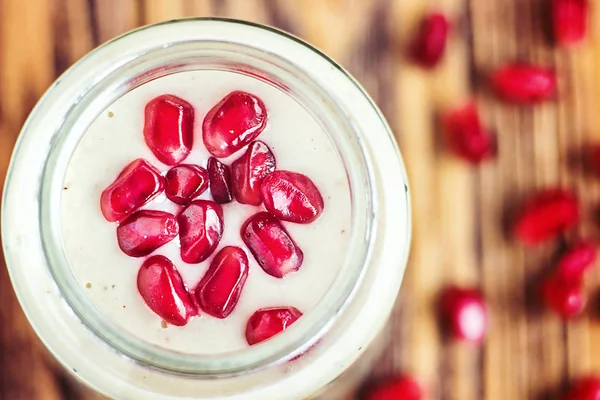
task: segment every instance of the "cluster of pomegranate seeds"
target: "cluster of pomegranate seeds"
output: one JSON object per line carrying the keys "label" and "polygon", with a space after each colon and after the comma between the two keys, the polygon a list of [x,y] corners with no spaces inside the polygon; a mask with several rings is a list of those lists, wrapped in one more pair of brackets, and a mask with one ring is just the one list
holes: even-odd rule
{"label": "cluster of pomegranate seeds", "polygon": [[364,395],[365,400],[421,400],[423,397],[423,391],[417,381],[411,377],[403,375],[385,380],[369,388],[365,396]]}
{"label": "cluster of pomegranate seeds", "polygon": [[268,339],[283,331],[301,317],[302,313],[297,309],[293,307],[282,307],[278,308],[270,308],[260,309],[253,313],[247,322],[246,333],[246,339],[249,345],[253,345],[259,343]]}
{"label": "cluster of pomegranate seeds", "polygon": [[458,156],[472,163],[476,164],[494,155],[495,151],[495,141],[492,135],[484,129],[480,120],[479,114],[474,101],[469,101],[466,105],[452,110],[445,115],[443,119],[445,138],[448,146],[451,151]]}
{"label": "cluster of pomegranate seeds", "polygon": [[569,389],[564,396],[559,399],[562,400],[600,400],[600,377],[591,375],[590,376],[586,376],[576,379],[571,385]]}
{"label": "cluster of pomegranate seeds", "polygon": [[587,32],[589,8],[588,0],[551,0],[552,27],[555,41],[560,45],[568,46],[581,42],[585,37]]}
{"label": "cluster of pomegranate seeds", "polygon": [[450,28],[450,24],[447,18],[442,13],[431,13],[423,19],[414,37],[410,46],[410,54],[412,59],[421,66],[427,68],[432,68],[436,66],[443,57],[446,48],[447,38]]}
{"label": "cluster of pomegranate seeds", "polygon": [[469,288],[449,287],[442,292],[439,299],[439,309],[441,318],[444,326],[453,337],[468,342],[479,343],[485,338],[488,323],[487,318],[487,309],[481,292],[477,289]]}

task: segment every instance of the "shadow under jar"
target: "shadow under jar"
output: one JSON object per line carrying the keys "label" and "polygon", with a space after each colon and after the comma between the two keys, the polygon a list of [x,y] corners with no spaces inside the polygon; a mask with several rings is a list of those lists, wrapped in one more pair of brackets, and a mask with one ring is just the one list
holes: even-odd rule
{"label": "shadow under jar", "polygon": [[[335,398],[333,390],[345,382],[338,378],[353,365],[382,329],[395,302],[407,260],[410,238],[410,205],[405,170],[390,129],[371,99],[349,74],[322,53],[294,37],[271,28],[234,20],[194,19],[157,24],[128,33],[96,49],[63,74],[40,100],[23,128],[11,162],[3,200],[2,232],[4,251],[13,285],[28,319],[45,345],[66,368],[101,394],[117,399],[304,399],[323,394],[327,399]],[[76,215],[84,205],[72,200],[65,212],[70,166],[98,119],[108,115],[118,118],[124,110],[114,106],[136,91],[146,88],[149,96],[154,83],[203,73],[236,74],[259,88],[279,93],[308,115],[325,135],[344,172],[348,210],[348,228],[339,265],[318,265],[335,271],[321,294],[299,320],[282,333],[258,345],[227,348],[209,344],[217,336],[199,335],[194,340],[208,342],[207,348],[172,345],[141,335],[107,311],[111,307],[91,295],[81,276],[86,257],[72,257],[65,228],[70,214]],[[201,142],[199,131],[206,111],[205,107],[196,114],[195,141]],[[94,200],[103,188],[99,183],[90,190],[89,197]],[[134,276],[137,271],[123,264],[124,275]],[[144,110],[126,110],[136,114],[141,122]],[[250,264],[250,275],[264,272]],[[94,252],[112,251],[99,244]],[[242,308],[233,312],[248,319]],[[212,90],[208,87],[198,87],[199,92]],[[143,134],[132,127],[132,135]],[[115,160],[107,153],[107,164]],[[94,273],[103,274],[100,264]],[[281,282],[272,278],[273,288]],[[189,327],[168,327],[168,331]],[[310,245],[302,249],[310,255]],[[94,289],[110,291],[109,286]],[[302,153],[296,158],[305,163]]]}

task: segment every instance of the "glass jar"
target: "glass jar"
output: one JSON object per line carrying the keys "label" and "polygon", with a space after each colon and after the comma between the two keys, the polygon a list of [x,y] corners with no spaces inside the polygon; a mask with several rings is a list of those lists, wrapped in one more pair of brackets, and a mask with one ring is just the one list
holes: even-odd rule
{"label": "glass jar", "polygon": [[[135,30],[97,48],[68,70],[52,86],[35,107],[22,130],[9,168],[3,201],[2,233],[5,256],[15,291],[28,318],[40,338],[62,364],[98,392],[117,399],[303,399],[325,393],[327,399],[335,398],[327,388],[362,355],[385,324],[399,290],[408,254],[410,238],[410,212],[406,174],[390,128],[371,99],[349,74],[318,50],[296,38],[275,29],[239,21],[216,19],[194,19],[167,22]],[[65,173],[74,150],[91,123],[118,98],[144,83],[174,73],[199,69],[222,70],[251,75],[286,92],[311,113],[329,135],[344,163],[351,192],[351,232],[347,256],[338,276],[316,307],[283,333],[259,345],[233,353],[202,356],[179,353],[144,342],[124,332],[97,311],[78,284],[66,258],[61,230],[60,205]]]}

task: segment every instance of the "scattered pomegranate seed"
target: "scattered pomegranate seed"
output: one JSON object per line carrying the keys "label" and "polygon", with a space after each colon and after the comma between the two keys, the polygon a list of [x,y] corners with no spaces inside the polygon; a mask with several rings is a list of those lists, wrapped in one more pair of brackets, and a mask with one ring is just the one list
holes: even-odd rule
{"label": "scattered pomegranate seed", "polygon": [[579,378],[575,380],[567,392],[565,396],[560,399],[565,400],[600,400],[600,377],[591,375]]}
{"label": "scattered pomegranate seed", "polygon": [[587,297],[583,289],[582,279],[567,279],[556,274],[545,277],[540,286],[540,294],[542,302],[551,310],[563,318],[568,319],[579,315],[583,310],[587,301]]}
{"label": "scattered pomegranate seed", "polygon": [[436,66],[442,58],[445,51],[450,24],[446,16],[440,13],[431,13],[422,20],[417,33],[413,39],[410,49],[412,59],[421,66],[427,68],[432,68]]}
{"label": "scattered pomegranate seed", "polygon": [[487,312],[485,302],[479,290],[467,288],[450,287],[443,291],[440,297],[439,303],[442,320],[445,326],[453,337],[470,342],[480,342],[484,339],[487,329]]}
{"label": "scattered pomegranate seed", "polygon": [[167,258],[161,255],[156,255],[147,259],[142,265],[138,273],[137,282],[138,290],[148,307],[159,316],[172,325],[181,326],[185,325],[191,317],[198,314],[197,310],[183,282],[179,273],[172,262]]}
{"label": "scattered pomegranate seed", "polygon": [[101,210],[106,220],[110,222],[120,221],[144,205],[162,191],[164,187],[164,180],[159,171],[144,159],[137,159],[125,167],[112,184],[107,187],[101,194]]}
{"label": "scattered pomegranate seed", "polygon": [[587,30],[589,5],[587,0],[551,0],[551,6],[552,18],[554,38],[558,44],[567,46],[580,42],[585,38]]}
{"label": "scattered pomegranate seed", "polygon": [[223,234],[223,213],[220,205],[212,201],[206,200],[195,200],[190,203],[179,215],[177,219],[180,227],[181,257],[184,262],[189,263],[198,263],[203,261],[213,253],[217,246]]}
{"label": "scattered pomegranate seed", "polygon": [[207,166],[209,177],[210,189],[213,199],[218,203],[227,203],[232,201],[231,174],[228,166],[220,162],[215,157],[210,157]]}
{"label": "scattered pomegranate seed", "polygon": [[161,95],[151,100],[145,107],[145,116],[144,135],[146,143],[155,156],[163,163],[169,165],[175,165],[181,163],[189,154],[193,145],[194,107],[184,100],[172,95]]}
{"label": "scattered pomegranate seed", "polygon": [[226,318],[233,310],[237,304],[243,287],[248,275],[248,260],[244,251],[238,247],[228,246],[220,250],[212,262],[207,272],[200,282],[195,292],[196,297],[202,309],[209,314],[218,318]]}
{"label": "scattered pomegranate seed", "polygon": [[253,345],[266,340],[278,334],[286,329],[293,323],[303,315],[298,309],[291,307],[282,307],[280,308],[268,308],[260,309],[253,313],[247,322],[246,333],[246,339],[249,345]]}
{"label": "scattered pomegranate seed", "polygon": [[584,273],[594,265],[597,257],[597,252],[596,247],[592,242],[582,241],[570,247],[559,259],[556,273],[565,279],[572,280],[579,280],[583,278]]}
{"label": "scattered pomegranate seed", "polygon": [[274,155],[266,144],[260,141],[255,141],[249,145],[245,153],[240,158],[233,162],[231,167],[232,173],[232,187],[234,196],[239,203],[254,205],[260,205],[261,201],[260,186],[264,178],[275,170],[276,164]]}
{"label": "scattered pomegranate seed", "polygon": [[577,199],[574,193],[570,190],[558,188],[551,188],[540,191],[527,200],[518,215],[514,227],[514,234],[516,238],[526,245],[534,245],[555,237],[564,232],[575,225],[579,218],[579,207]]}
{"label": "scattered pomegranate seed", "polygon": [[495,140],[482,126],[476,106],[474,102],[470,101],[464,106],[454,109],[447,113],[443,119],[445,136],[449,149],[458,156],[472,163],[478,163],[485,159],[490,157],[495,154]]}
{"label": "scattered pomegranate seed", "polygon": [[491,76],[491,83],[492,87],[497,94],[504,99],[511,102],[525,104],[536,103],[545,100],[552,99],[555,95],[557,83],[555,73],[550,69],[534,65],[524,64],[510,64],[494,70]]}
{"label": "scattered pomegranate seed", "polygon": [[133,214],[121,223],[117,229],[117,236],[119,246],[124,253],[132,257],[142,257],[147,255],[175,238],[180,230],[175,216],[167,212],[151,210],[142,210]]}
{"label": "scattered pomegranate seed", "polygon": [[267,274],[278,278],[282,278],[289,273],[299,269],[303,261],[303,253],[279,221],[272,215],[266,212],[260,212],[249,218],[243,225],[241,229],[241,235],[242,239],[254,256],[258,263]]}
{"label": "scattered pomegranate seed", "polygon": [[389,379],[388,379],[381,382],[370,388],[366,394],[365,400],[421,400],[423,396],[423,392],[421,388],[414,378],[407,376],[401,376]]}
{"label": "scattered pomegranate seed", "polygon": [[228,157],[254,140],[265,128],[267,120],[267,111],[262,101],[254,95],[240,91],[234,91],[226,96],[208,112],[203,122],[202,130],[204,143],[208,151],[214,156],[220,158]]}
{"label": "scattered pomegranate seed", "polygon": [[185,205],[195,198],[202,194],[208,187],[209,178],[207,170],[199,166],[190,164],[181,164],[170,169],[165,176],[165,193],[168,198],[176,204]]}
{"label": "scattered pomegranate seed", "polygon": [[324,205],[323,199],[319,191],[311,179],[305,175],[293,172],[278,170],[268,175],[264,178],[260,189],[262,200],[266,209],[275,216],[282,220],[299,223],[311,223],[319,217],[323,209]]}

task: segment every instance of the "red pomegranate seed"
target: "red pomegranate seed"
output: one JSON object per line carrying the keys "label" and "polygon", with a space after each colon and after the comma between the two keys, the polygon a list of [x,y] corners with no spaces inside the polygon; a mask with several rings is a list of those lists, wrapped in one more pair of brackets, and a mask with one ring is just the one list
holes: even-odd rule
{"label": "red pomegranate seed", "polygon": [[600,400],[600,377],[591,375],[579,378],[573,382],[565,396],[560,399],[564,400]]}
{"label": "red pomegranate seed", "polygon": [[559,259],[556,273],[565,279],[572,280],[578,280],[582,279],[585,272],[593,266],[597,257],[596,247],[592,242],[582,241],[570,247]]}
{"label": "red pomegranate seed", "polygon": [[120,221],[144,205],[161,192],[164,187],[164,180],[159,171],[145,160],[141,159],[137,159],[125,167],[112,184],[107,187],[101,194],[101,210],[106,220],[110,222]]}
{"label": "red pomegranate seed", "polygon": [[202,279],[195,291],[196,297],[201,308],[209,314],[218,318],[226,318],[233,310],[237,304],[243,287],[248,275],[248,260],[244,251],[238,247],[228,246],[220,250],[213,260],[207,272]]}
{"label": "red pomegranate seed", "polygon": [[246,333],[246,339],[249,345],[253,345],[266,340],[278,334],[286,329],[293,323],[303,315],[298,309],[291,307],[281,307],[279,308],[268,308],[260,309],[253,313],[247,322]]}
{"label": "red pomegranate seed", "polygon": [[526,245],[534,245],[555,237],[564,232],[575,225],[579,218],[579,207],[577,199],[574,193],[567,189],[555,188],[550,188],[539,192],[526,201],[520,212],[517,216],[514,228],[514,234],[516,238]]}
{"label": "red pomegranate seed", "polygon": [[442,58],[445,51],[450,24],[446,16],[440,13],[433,13],[426,16],[421,22],[418,31],[412,41],[410,48],[412,59],[421,66],[427,68],[432,68],[436,66]]}
{"label": "red pomegranate seed", "polygon": [[389,379],[388,379],[377,384],[370,388],[366,394],[365,400],[421,400],[423,396],[423,392],[421,388],[414,378],[407,376],[401,376]]}
{"label": "red pomegranate seed", "polygon": [[482,126],[475,103],[471,101],[464,106],[451,110],[443,119],[445,137],[450,150],[458,156],[472,163],[478,163],[485,159],[489,158],[495,154],[495,140]]}
{"label": "red pomegranate seed", "polygon": [[480,342],[484,339],[487,329],[487,312],[485,303],[481,294],[477,289],[450,287],[443,291],[439,300],[440,311],[442,319],[444,325],[452,336],[458,339],[470,342]]}
{"label": "red pomegranate seed", "polygon": [[137,284],[138,290],[145,302],[152,311],[172,325],[181,326],[185,325],[191,317],[197,315],[198,313],[193,301],[185,286],[179,273],[171,261],[167,258],[161,255],[156,255],[147,259],[142,265],[138,273],[137,280]]}
{"label": "red pomegranate seed", "polygon": [[260,141],[255,141],[249,145],[245,153],[240,158],[233,162],[231,167],[232,173],[232,188],[234,196],[239,203],[254,205],[260,205],[261,201],[260,186],[264,178],[275,170],[276,164],[274,155],[266,144]]}
{"label": "red pomegranate seed", "polygon": [[220,158],[228,157],[254,140],[265,128],[267,120],[267,111],[262,101],[254,95],[240,91],[234,91],[226,96],[208,112],[203,122],[202,130],[204,143],[208,151],[214,156]]}
{"label": "red pomegranate seed", "polygon": [[261,212],[249,218],[243,225],[241,229],[241,235],[242,239],[254,256],[258,263],[267,274],[278,278],[282,278],[286,275],[299,269],[303,261],[303,253],[279,221],[272,215],[266,212]]}
{"label": "red pomegranate seed", "polygon": [[209,177],[210,189],[213,199],[218,203],[227,203],[232,201],[231,174],[228,166],[220,162],[215,157],[210,157],[207,166]]}
{"label": "red pomegranate seed", "polygon": [[119,246],[124,253],[132,257],[140,257],[148,255],[158,248],[169,242],[175,238],[180,230],[175,216],[167,212],[151,210],[142,210],[135,213],[122,222],[117,229],[117,236]]}
{"label": "red pomegranate seed", "polygon": [[586,35],[588,22],[588,13],[589,7],[588,0],[552,0],[551,5],[552,19],[554,38],[558,44],[567,46],[578,43],[584,39]]}
{"label": "red pomegranate seed", "polygon": [[208,187],[209,178],[207,170],[196,165],[188,164],[181,164],[170,169],[165,176],[165,193],[168,198],[175,203],[182,205],[186,205],[192,200],[202,194]]}
{"label": "red pomegranate seed", "polygon": [[180,227],[179,231],[181,247],[180,251],[182,260],[187,263],[198,263],[203,261],[213,253],[217,246],[223,234],[223,214],[221,206],[213,201],[203,200],[195,200],[190,203],[179,215],[177,219]]}
{"label": "red pomegranate seed", "polygon": [[163,163],[169,165],[175,165],[181,163],[189,154],[193,145],[194,107],[184,100],[172,95],[161,95],[151,100],[145,107],[145,116],[144,135],[146,143],[157,158]]}
{"label": "red pomegranate seed", "polygon": [[319,191],[311,179],[302,174],[288,171],[274,171],[263,179],[261,186],[261,197],[265,207],[268,211],[277,217],[282,220],[299,223],[311,223],[319,217],[323,209],[324,205],[323,199]]}
{"label": "red pomegranate seed", "polygon": [[556,88],[556,77],[554,71],[540,66],[525,64],[510,64],[494,70],[491,76],[491,84],[496,94],[508,101],[523,104],[529,104],[551,99],[555,96]]}
{"label": "red pomegranate seed", "polygon": [[587,301],[587,297],[583,289],[583,285],[581,279],[567,279],[556,274],[553,274],[544,279],[540,286],[540,294],[542,302],[552,311],[565,319],[571,318],[580,314],[583,310]]}

